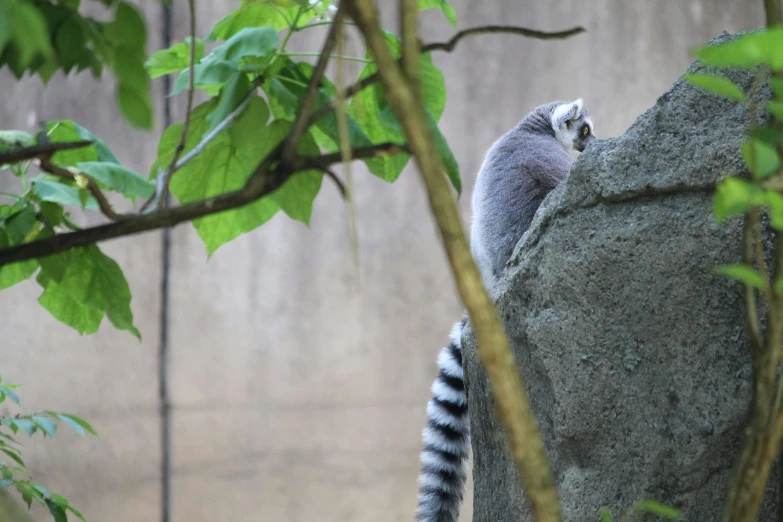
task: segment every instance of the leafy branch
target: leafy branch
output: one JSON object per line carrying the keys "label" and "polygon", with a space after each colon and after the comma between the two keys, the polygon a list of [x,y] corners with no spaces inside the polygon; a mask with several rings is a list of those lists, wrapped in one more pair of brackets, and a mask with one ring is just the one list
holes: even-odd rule
{"label": "leafy branch", "polygon": [[[113,211],[107,201],[91,184],[89,189],[95,196],[102,211],[115,222],[66,233],[0,249],[0,267],[11,263],[45,256],[102,241],[157,229],[242,207],[271,194],[293,175],[309,168],[316,168],[322,171],[341,161],[337,152],[314,156],[283,157],[279,146],[260,162],[245,185],[241,189],[179,206],[173,209],[158,209],[169,178],[159,179],[153,196],[139,215],[120,215]],[[291,130],[283,140],[286,155],[299,146],[303,134],[325,116],[334,110],[340,96],[336,96],[314,111],[309,109],[314,105],[317,82],[311,80],[308,90]],[[484,32],[520,34],[531,37],[548,39],[568,37],[583,31],[581,27],[550,33],[510,26],[486,26],[460,31],[448,42],[418,46],[421,53],[430,50],[452,50],[462,38]],[[239,104],[192,149],[178,160],[169,163],[170,175],[182,168],[200,154],[245,111],[255,96],[254,90],[264,79],[259,77]],[[357,159],[394,155],[408,152],[401,144],[382,143],[377,145],[359,145],[354,148],[351,157]],[[379,80],[379,75],[374,72],[346,89],[341,94],[346,100]],[[331,31],[319,56],[318,64],[325,69],[333,48],[336,31]],[[191,37],[188,67],[196,50],[196,39]],[[176,149],[188,137],[184,127]],[[321,78],[317,67],[311,78]],[[50,169],[60,174],[65,173],[49,165]],[[188,76],[188,84],[197,73]],[[339,24],[331,22],[332,30]],[[326,173],[335,180],[334,173]],[[268,177],[266,181],[259,180]]]}
{"label": "leafy branch", "polygon": [[[736,216],[744,217],[742,244],[742,263],[718,267],[718,273],[741,282],[744,286],[745,315],[753,366],[753,396],[750,420],[728,492],[721,520],[725,522],[748,522],[756,520],[765,492],[771,470],[783,442],[783,381],[779,374],[783,350],[783,196],[779,191],[783,170],[781,163],[783,152],[783,30],[781,22],[780,1],[763,3],[767,9],[767,29],[743,35],[730,41],[697,49],[696,54],[705,65],[721,69],[738,68],[757,72],[749,98],[741,88],[726,77],[703,73],[689,75],[686,79],[709,92],[741,102],[747,101],[750,131],[742,147],[742,155],[748,174],[725,177],[717,186],[713,202],[714,218],[719,223]],[[764,101],[761,86],[769,80],[773,97],[763,108],[771,115],[769,124],[758,126],[759,101]],[[767,212],[773,233],[772,265],[767,262],[761,211]],[[763,327],[758,315],[761,310],[766,315]]]}
{"label": "leafy branch", "polygon": [[[84,522],[84,516],[70,504],[67,498],[49,491],[41,485],[35,482],[22,456],[22,446],[16,438],[21,431],[32,437],[37,431],[51,439],[55,438],[59,422],[67,426],[80,436],[87,434],[98,435],[93,427],[86,421],[76,416],[47,410],[28,415],[0,416],[0,454],[11,459],[11,462],[0,459],[0,489],[15,487],[29,508],[34,501],[47,508],[56,521],[67,520],[66,512],[70,512]],[[19,385],[4,383],[0,380],[0,405],[9,399],[21,407],[21,402],[15,390]]]}
{"label": "leafy branch", "polygon": [[[244,187],[238,190],[196,202],[169,209],[165,209],[152,213],[127,217],[115,222],[57,235],[49,238],[0,249],[0,266],[66,251],[73,248],[165,227],[170,227],[199,218],[244,206],[272,193],[294,174],[314,167],[327,168],[342,161],[338,154],[327,154],[316,156],[295,156],[288,164],[279,161],[280,152],[279,147],[257,167]],[[382,144],[354,150],[354,158],[366,158],[399,153],[406,149],[398,145]]]}

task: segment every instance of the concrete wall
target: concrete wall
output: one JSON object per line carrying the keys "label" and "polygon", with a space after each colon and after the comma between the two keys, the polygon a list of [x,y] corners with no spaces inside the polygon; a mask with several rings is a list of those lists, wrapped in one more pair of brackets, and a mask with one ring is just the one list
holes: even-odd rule
{"label": "concrete wall", "polygon": [[[168,378],[172,401],[172,521],[245,520],[280,521],[412,521],[420,432],[438,350],[461,310],[417,174],[411,167],[391,186],[357,168],[355,174],[358,211],[361,285],[353,268],[345,210],[334,186],[325,181],[309,229],[282,216],[222,248],[207,262],[205,250],[191,226],[183,225],[173,231],[168,329],[170,360]],[[735,0],[578,1],[453,1],[462,27],[492,23],[509,23],[554,30],[581,23],[590,33],[562,42],[540,42],[509,36],[483,36],[464,41],[453,53],[434,56],[446,75],[448,102],[441,126],[459,161],[466,189],[460,203],[467,223],[473,178],[487,147],[535,105],[551,100],[583,97],[602,138],[622,133],[691,62],[686,50],[721,32],[757,27],[764,20],[760,9]],[[31,281],[0,293],[0,314],[4,319],[0,371],[5,380],[25,383],[22,396],[27,409],[46,408],[74,412],[92,421],[102,437],[82,440],[64,431],[53,441],[32,440],[27,447],[28,460],[42,482],[67,495],[91,521],[154,522],[161,520],[158,354],[160,329],[161,233],[155,232],[102,245],[123,266],[133,292],[133,309],[144,337],[142,343],[105,325],[96,336],[82,337],[58,323],[35,303],[40,289]],[[133,132],[118,118],[111,88],[86,76],[56,79],[44,90],[36,79],[17,83],[7,72],[0,72],[0,128],[28,128],[28,119],[74,118],[104,138],[123,162],[144,173],[155,158],[158,133]],[[235,1],[199,2],[199,24],[202,35]],[[453,31],[437,12],[424,16],[424,41],[444,39]],[[151,49],[159,48],[161,25],[158,2],[144,2],[153,29]],[[185,2],[176,1],[174,30],[177,40],[186,34]],[[312,33],[294,43],[301,49],[318,50],[323,33]],[[386,23],[394,23],[394,5],[384,5]],[[1,177],[0,189],[14,188],[9,175]],[[470,497],[462,520],[470,520]]]}

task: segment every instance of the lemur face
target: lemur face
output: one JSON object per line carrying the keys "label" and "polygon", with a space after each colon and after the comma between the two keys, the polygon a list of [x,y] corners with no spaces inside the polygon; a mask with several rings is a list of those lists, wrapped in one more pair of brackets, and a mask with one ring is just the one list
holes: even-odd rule
{"label": "lemur face", "polygon": [[581,98],[572,102],[560,104],[554,107],[551,118],[552,124],[556,137],[567,149],[572,148],[579,152],[583,152],[588,144],[596,138],[593,132],[593,124],[584,106]]}

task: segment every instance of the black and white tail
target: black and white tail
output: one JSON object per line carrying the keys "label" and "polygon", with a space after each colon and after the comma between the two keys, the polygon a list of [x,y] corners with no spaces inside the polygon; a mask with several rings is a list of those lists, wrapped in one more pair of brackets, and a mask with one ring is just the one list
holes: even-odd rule
{"label": "black and white tail", "polygon": [[432,397],[427,407],[427,424],[423,431],[423,448],[420,455],[421,465],[418,483],[419,491],[416,520],[420,522],[456,522],[463,497],[469,451],[469,429],[468,406],[462,364],[461,337],[466,318],[454,325],[448,346],[442,349],[438,357],[439,373],[432,386]]}

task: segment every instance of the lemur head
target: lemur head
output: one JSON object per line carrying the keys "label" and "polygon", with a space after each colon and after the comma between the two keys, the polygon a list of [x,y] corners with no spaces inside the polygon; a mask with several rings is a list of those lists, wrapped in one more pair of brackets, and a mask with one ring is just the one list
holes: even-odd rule
{"label": "lemur head", "polygon": [[551,123],[557,139],[567,149],[572,148],[579,152],[583,152],[589,142],[595,139],[593,132],[593,123],[589,116],[587,111],[583,106],[583,101],[581,98],[571,102],[562,102],[554,105],[552,109],[551,118]]}

